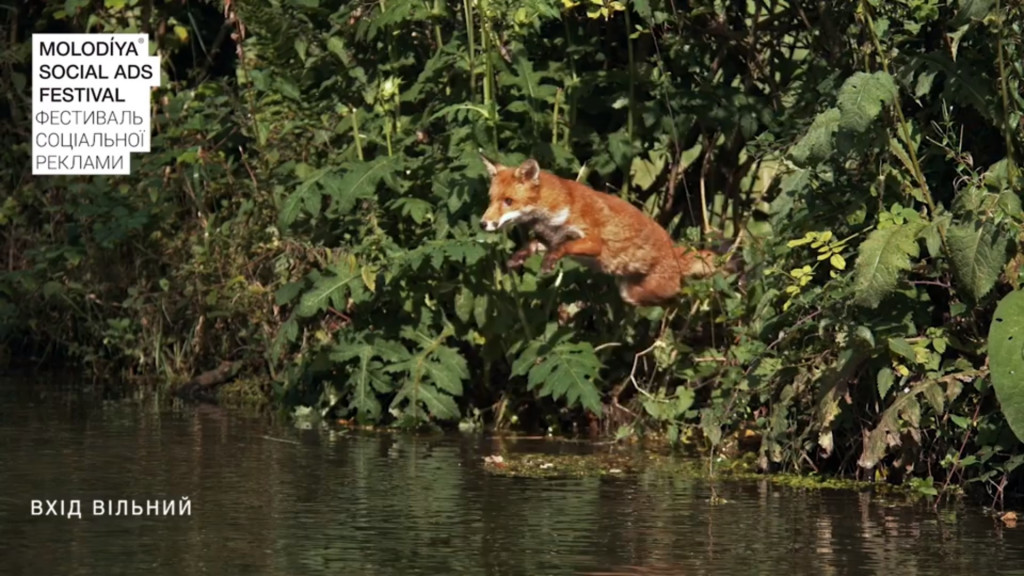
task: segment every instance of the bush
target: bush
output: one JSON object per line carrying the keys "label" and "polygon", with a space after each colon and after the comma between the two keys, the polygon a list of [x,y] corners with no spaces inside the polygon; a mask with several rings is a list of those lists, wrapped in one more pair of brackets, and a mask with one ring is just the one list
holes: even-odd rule
{"label": "bush", "polygon": [[[26,341],[64,351],[80,362],[181,381],[224,360],[242,361],[250,375],[271,382],[274,402],[329,417],[405,425],[484,420],[498,427],[600,424],[622,435],[666,432],[671,441],[721,447],[740,430],[757,435],[762,469],[816,470],[898,480],[909,474],[948,484],[975,482],[999,496],[1022,457],[1008,421],[1023,392],[1006,383],[993,394],[985,344],[995,304],[1019,286],[1022,176],[1016,162],[1024,140],[1022,9],[1018,3],[919,1],[830,3],[772,0],[743,3],[634,1],[543,2],[532,0],[329,2],[81,2],[7,9],[5,29],[17,31],[1,72],[11,128],[4,136],[3,252],[0,310],[3,334],[13,351]],[[745,272],[687,283],[678,311],[632,310],[620,303],[612,281],[566,262],[555,276],[539,276],[536,258],[518,275],[502,266],[518,236],[484,234],[477,224],[487,198],[479,148],[509,164],[533,156],[546,168],[641,205],[682,242],[704,245],[739,238]],[[164,63],[164,86],[154,94],[153,153],[134,157],[131,177],[31,177],[29,167],[29,35],[31,31],[151,31]]]}

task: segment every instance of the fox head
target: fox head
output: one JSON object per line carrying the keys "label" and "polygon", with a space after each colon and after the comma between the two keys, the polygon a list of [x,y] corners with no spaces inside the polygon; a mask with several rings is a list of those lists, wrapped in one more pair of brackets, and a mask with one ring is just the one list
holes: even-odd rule
{"label": "fox head", "polygon": [[537,207],[536,203],[540,194],[540,168],[536,160],[528,159],[518,167],[510,168],[494,162],[481,155],[491,180],[489,193],[490,203],[481,220],[481,226],[487,231],[497,231],[510,224],[514,224],[531,215]]}

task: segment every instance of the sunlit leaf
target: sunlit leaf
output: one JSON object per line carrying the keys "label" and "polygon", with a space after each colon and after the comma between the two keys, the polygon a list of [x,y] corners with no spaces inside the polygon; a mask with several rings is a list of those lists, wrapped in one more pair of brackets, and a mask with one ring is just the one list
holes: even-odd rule
{"label": "sunlit leaf", "polygon": [[993,288],[1008,258],[1009,239],[990,223],[969,225],[959,224],[951,226],[947,233],[947,243],[954,276],[959,287],[975,300],[982,298]]}
{"label": "sunlit leaf", "polygon": [[881,71],[871,73],[857,72],[845,81],[840,90],[837,104],[840,115],[838,124],[840,128],[862,133],[876,120],[885,105],[889,105],[895,100],[897,87],[894,80],[888,73]]}
{"label": "sunlit leaf", "polygon": [[871,308],[877,307],[882,300],[895,289],[902,273],[911,268],[911,257],[915,258],[920,254],[916,239],[918,233],[924,225],[922,222],[909,222],[902,225],[872,231],[860,246],[855,266],[855,300],[858,304]]}
{"label": "sunlit leaf", "polygon": [[992,381],[1003,414],[1012,430],[1019,440],[1024,441],[1024,291],[1019,290],[1007,294],[996,307],[988,333],[988,357]]}

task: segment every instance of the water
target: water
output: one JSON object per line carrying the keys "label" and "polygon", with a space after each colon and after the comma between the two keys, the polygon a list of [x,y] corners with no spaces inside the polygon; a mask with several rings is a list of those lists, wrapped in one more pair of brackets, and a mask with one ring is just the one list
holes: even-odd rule
{"label": "water", "polygon": [[[757,482],[720,484],[718,490],[730,503],[711,507],[709,487],[701,481],[652,472],[617,479],[539,480],[492,477],[482,471],[482,457],[499,450],[499,439],[457,436],[420,437],[303,431],[206,407],[173,407],[153,401],[99,402],[88,396],[63,393],[44,378],[28,381],[0,380],[0,574],[67,575],[317,574],[370,575],[724,574],[846,575],[901,574],[1024,574],[1024,529],[1008,529],[975,509],[961,508],[936,514],[925,506],[894,506],[869,495],[828,491],[804,493]],[[191,501],[190,517],[93,517],[92,500],[177,499],[186,495]],[[31,499],[81,499],[83,519],[31,515]],[[552,450],[550,442],[505,443],[506,448]],[[564,444],[554,450],[579,449]]]}

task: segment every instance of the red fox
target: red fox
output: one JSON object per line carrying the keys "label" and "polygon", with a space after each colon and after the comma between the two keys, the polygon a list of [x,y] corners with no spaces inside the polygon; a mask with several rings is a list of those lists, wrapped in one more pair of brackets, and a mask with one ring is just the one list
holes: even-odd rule
{"label": "red fox", "polygon": [[634,306],[664,306],[678,297],[683,276],[705,276],[715,272],[713,252],[676,246],[666,230],[636,207],[615,196],[599,192],[577,182],[561,178],[540,168],[537,160],[529,159],[516,168],[502,166],[481,155],[490,177],[490,203],[481,220],[483,229],[494,232],[510,225],[522,225],[532,230],[536,238],[512,255],[507,263],[510,268],[518,268],[534,253],[545,252],[540,272],[549,274],[562,257],[569,256],[593,269],[617,277],[621,299]]}

